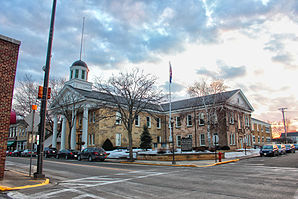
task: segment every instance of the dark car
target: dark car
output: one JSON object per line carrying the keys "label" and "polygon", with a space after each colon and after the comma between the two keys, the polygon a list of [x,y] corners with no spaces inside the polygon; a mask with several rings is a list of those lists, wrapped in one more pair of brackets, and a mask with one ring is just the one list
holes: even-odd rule
{"label": "dark car", "polygon": [[25,150],[21,152],[21,156],[24,157],[30,157],[32,153],[32,156],[36,156],[37,155],[36,151],[28,149],[25,149]]}
{"label": "dark car", "polygon": [[77,159],[79,151],[71,149],[63,149],[59,151],[58,151],[56,155],[57,160],[58,159],[60,158],[71,159]]}
{"label": "dark car", "polygon": [[295,146],[292,144],[285,144],[286,148],[286,152],[289,153],[295,153]]}
{"label": "dark car", "polygon": [[298,150],[298,144],[294,144],[295,148],[295,150]]}
{"label": "dark car", "polygon": [[19,150],[17,149],[12,152],[12,156],[17,157],[21,157],[21,152],[24,150]]}
{"label": "dark car", "polygon": [[260,155],[261,157],[264,156],[277,156],[279,154],[278,150],[278,146],[273,144],[271,145],[264,145],[260,151]]}
{"label": "dark car", "polygon": [[106,151],[102,148],[94,147],[90,147],[92,148],[87,148],[83,150],[83,151],[79,153],[78,158],[79,162],[80,161],[83,159],[88,159],[88,161],[92,161],[96,160],[103,161],[106,159],[109,154],[105,152]]}
{"label": "dark car", "polygon": [[286,148],[284,144],[277,144],[279,153],[279,155],[286,154]]}
{"label": "dark car", "polygon": [[44,147],[44,154],[45,158],[56,157],[57,151],[57,149],[55,148],[46,147],[45,149]]}

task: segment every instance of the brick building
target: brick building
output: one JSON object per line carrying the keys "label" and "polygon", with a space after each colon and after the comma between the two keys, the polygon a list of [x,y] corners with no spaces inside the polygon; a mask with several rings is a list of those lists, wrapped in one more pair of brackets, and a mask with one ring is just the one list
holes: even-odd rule
{"label": "brick building", "polygon": [[271,124],[268,123],[254,118],[252,118],[252,124],[251,128],[252,134],[252,143],[254,147],[257,147],[262,146],[265,144],[271,143],[272,141],[272,131]]}
{"label": "brick building", "polygon": [[5,163],[5,158],[6,158],[5,154],[7,147],[7,142],[9,130],[10,120],[11,105],[12,101],[13,92],[17,63],[20,44],[22,42],[7,37],[0,34],[0,94],[0,102],[1,100],[0,107],[0,179],[3,179],[4,175]]}

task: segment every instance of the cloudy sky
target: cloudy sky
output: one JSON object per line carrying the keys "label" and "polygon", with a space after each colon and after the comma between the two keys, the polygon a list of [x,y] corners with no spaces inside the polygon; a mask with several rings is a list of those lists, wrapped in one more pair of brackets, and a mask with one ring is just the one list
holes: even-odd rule
{"label": "cloudy sky", "polygon": [[[167,88],[169,72],[169,60],[173,68],[173,99],[179,99],[188,97],[185,91],[194,81],[218,79],[223,79],[230,90],[241,88],[255,110],[253,117],[267,121],[281,121],[281,113],[278,108],[287,107],[287,119],[298,119],[298,91],[297,87],[298,65],[298,0],[164,0],[103,0],[99,1],[93,0],[58,0],[56,15],[52,55],[51,76],[68,78],[70,64],[79,59],[82,22],[85,16],[85,32],[82,58],[88,65],[90,70],[89,81],[98,76],[106,77],[121,70],[128,70],[133,67],[138,67],[157,76],[160,88]],[[22,41],[17,71],[17,80],[21,79],[26,74],[31,74],[35,80],[41,81],[43,77],[42,68],[45,63],[52,1],[38,0],[12,0],[1,2],[0,13],[0,34]]]}

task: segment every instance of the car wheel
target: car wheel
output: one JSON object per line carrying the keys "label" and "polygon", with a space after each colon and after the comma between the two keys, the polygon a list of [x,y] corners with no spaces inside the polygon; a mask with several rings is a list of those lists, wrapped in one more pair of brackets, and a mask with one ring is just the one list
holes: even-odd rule
{"label": "car wheel", "polygon": [[92,156],[89,156],[88,159],[89,162],[93,161],[92,160]]}
{"label": "car wheel", "polygon": [[78,161],[81,161],[82,160],[80,155],[79,157],[78,155]]}

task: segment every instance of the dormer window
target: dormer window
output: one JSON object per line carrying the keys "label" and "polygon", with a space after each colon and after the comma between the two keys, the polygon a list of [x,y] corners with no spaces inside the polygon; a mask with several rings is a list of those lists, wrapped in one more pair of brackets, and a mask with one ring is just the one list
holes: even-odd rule
{"label": "dormer window", "polygon": [[79,70],[77,68],[75,71],[75,78],[78,78],[79,74]]}
{"label": "dormer window", "polygon": [[72,79],[73,75],[73,70],[71,70],[70,79]]}
{"label": "dormer window", "polygon": [[85,77],[85,72],[86,71],[82,70],[81,79],[83,79],[84,81]]}

